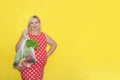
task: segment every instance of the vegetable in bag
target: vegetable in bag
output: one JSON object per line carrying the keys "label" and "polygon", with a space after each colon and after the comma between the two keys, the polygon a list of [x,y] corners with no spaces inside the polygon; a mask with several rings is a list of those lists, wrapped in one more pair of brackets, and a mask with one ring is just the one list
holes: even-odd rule
{"label": "vegetable in bag", "polygon": [[13,66],[16,67],[19,65],[24,65],[24,67],[30,67],[34,62],[35,64],[36,60],[34,49],[38,49],[38,45],[36,41],[37,40],[30,39],[27,37],[22,43],[19,50],[17,52],[15,56],[15,57],[14,61]]}

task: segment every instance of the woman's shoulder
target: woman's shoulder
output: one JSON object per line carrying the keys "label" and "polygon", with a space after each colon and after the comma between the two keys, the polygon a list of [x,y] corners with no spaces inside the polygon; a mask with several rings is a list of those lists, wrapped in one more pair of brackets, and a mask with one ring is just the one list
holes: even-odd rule
{"label": "woman's shoulder", "polygon": [[41,35],[42,34],[46,35],[46,32],[41,31]]}
{"label": "woman's shoulder", "polygon": [[40,32],[47,38],[49,35],[45,32]]}

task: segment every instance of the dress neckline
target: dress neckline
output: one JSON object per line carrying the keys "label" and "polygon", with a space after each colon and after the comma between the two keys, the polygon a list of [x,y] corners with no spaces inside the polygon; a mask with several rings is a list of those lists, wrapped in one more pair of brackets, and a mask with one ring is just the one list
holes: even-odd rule
{"label": "dress neckline", "polygon": [[42,32],[40,32],[37,34],[33,34],[29,32],[27,33],[34,36],[38,36],[42,34]]}

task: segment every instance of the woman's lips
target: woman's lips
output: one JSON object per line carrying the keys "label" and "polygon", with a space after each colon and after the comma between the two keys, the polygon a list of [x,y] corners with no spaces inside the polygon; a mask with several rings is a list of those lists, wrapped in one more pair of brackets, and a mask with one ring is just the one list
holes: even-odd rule
{"label": "woman's lips", "polygon": [[38,27],[37,26],[33,26],[34,29]]}

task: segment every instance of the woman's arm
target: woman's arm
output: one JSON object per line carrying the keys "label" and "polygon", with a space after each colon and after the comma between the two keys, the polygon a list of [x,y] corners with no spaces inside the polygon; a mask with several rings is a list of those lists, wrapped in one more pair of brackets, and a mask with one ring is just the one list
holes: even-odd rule
{"label": "woman's arm", "polygon": [[46,33],[46,39],[48,44],[51,46],[47,53],[47,57],[48,57],[53,53],[57,46],[56,42],[48,35]]}
{"label": "woman's arm", "polygon": [[28,31],[27,29],[23,31],[22,34],[15,47],[16,53],[20,47],[22,41],[26,39]]}

